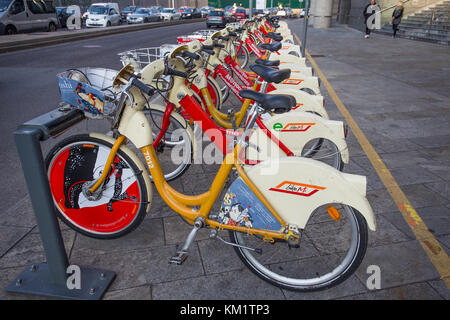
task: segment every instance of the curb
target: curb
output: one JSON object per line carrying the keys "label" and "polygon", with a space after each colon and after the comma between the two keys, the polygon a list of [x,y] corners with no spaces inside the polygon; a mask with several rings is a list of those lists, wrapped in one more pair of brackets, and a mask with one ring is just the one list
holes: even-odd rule
{"label": "curb", "polygon": [[103,36],[143,30],[190,23],[202,22],[206,20],[202,17],[201,19],[183,20],[168,22],[163,22],[151,24],[133,25],[111,27],[106,30],[100,29],[94,31],[75,33],[71,33],[50,37],[13,41],[6,43],[0,45],[0,53],[4,53],[22,50],[39,47],[48,46],[61,43],[86,39]]}

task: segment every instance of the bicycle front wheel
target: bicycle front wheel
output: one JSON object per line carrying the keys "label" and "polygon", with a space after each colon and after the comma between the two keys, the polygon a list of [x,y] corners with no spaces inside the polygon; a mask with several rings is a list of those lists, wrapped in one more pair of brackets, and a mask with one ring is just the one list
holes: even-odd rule
{"label": "bicycle front wheel", "polygon": [[106,141],[85,135],[77,135],[68,138],[57,144],[49,153],[46,158],[46,163],[50,187],[57,214],[69,227],[89,237],[104,239],[110,239],[120,237],[134,230],[142,221],[146,213],[147,206],[151,200],[141,171],[131,157],[120,148],[117,152],[105,182],[94,196],[87,192],[93,182],[100,177],[104,169],[112,144]]}
{"label": "bicycle front wheel", "polygon": [[359,266],[366,252],[368,234],[366,221],[359,212],[350,207],[333,204],[335,208],[340,208],[338,222],[328,215],[328,205],[318,208],[311,216],[301,235],[301,240],[297,249],[282,240],[271,243],[264,242],[260,237],[248,235],[240,232],[230,231],[231,241],[236,244],[253,248],[258,248],[262,250],[262,254],[240,247],[235,247],[238,256],[251,271],[264,280],[272,284],[285,289],[297,291],[309,291],[322,290],[337,285],[349,277]]}

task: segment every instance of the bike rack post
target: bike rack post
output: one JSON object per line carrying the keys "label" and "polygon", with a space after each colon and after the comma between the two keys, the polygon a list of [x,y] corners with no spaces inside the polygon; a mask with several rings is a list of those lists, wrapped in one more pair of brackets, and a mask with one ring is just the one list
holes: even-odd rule
{"label": "bike rack post", "polygon": [[304,22],[304,26],[302,34],[302,37],[301,42],[302,40],[301,47],[301,51],[302,57],[305,57],[306,44],[307,32],[308,23],[309,13],[309,0],[305,0],[305,7]]}
{"label": "bike rack post", "polygon": [[70,127],[84,120],[84,114],[80,110],[59,108],[25,123],[18,127],[14,134],[15,141],[35,215],[46,257],[46,263],[38,263],[28,266],[5,290],[9,292],[50,296],[58,298],[93,300],[101,299],[103,295],[115,277],[115,273],[110,271],[79,267],[79,275],[80,284],[79,288],[67,285],[68,277],[72,277],[72,272],[68,272],[69,263],[56,214],[48,180],[40,143],[59,134]]}

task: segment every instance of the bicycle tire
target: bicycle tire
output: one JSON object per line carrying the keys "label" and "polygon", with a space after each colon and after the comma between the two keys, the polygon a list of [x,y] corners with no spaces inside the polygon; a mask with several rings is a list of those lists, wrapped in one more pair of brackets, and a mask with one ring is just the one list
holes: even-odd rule
{"label": "bicycle tire", "polygon": [[111,148],[112,144],[107,141],[84,134],[69,137],[56,144],[48,153],[45,162],[51,191],[58,217],[67,225],[74,230],[89,237],[100,239],[112,239],[121,237],[137,228],[144,219],[149,202],[147,186],[142,176],[142,172],[137,165],[125,151],[120,148],[117,153],[113,163],[113,168],[104,184],[100,199],[94,201],[88,200],[83,191],[83,185],[101,174],[102,166],[105,162]]}
{"label": "bicycle tire", "polygon": [[[283,263],[277,263],[267,264],[267,267],[261,264],[250,250],[239,247],[234,247],[235,251],[243,263],[255,274],[263,280],[276,286],[288,290],[293,291],[308,292],[328,289],[341,283],[351,276],[361,263],[365,255],[368,243],[368,233],[367,224],[363,216],[356,210],[350,207],[345,206],[349,216],[351,218],[352,232],[355,237],[351,245],[351,249],[344,258],[342,263],[328,274],[324,274],[320,277],[318,270],[324,267],[316,262],[321,258],[325,262],[327,258],[331,260],[333,255],[310,258],[309,264],[309,268],[305,268],[309,259],[304,259],[300,272],[314,274],[315,279],[291,279],[279,273],[287,272],[295,261],[289,260]],[[241,240],[247,235],[245,233],[230,231],[230,238],[232,243],[239,245],[249,245]],[[269,248],[270,260],[276,261],[275,255],[294,250],[299,250],[299,248],[289,248],[289,250],[280,250]],[[282,240],[274,243],[285,245]],[[257,240],[262,242],[262,238]],[[260,257],[261,261],[264,258]],[[264,255],[264,249],[262,255]]]}

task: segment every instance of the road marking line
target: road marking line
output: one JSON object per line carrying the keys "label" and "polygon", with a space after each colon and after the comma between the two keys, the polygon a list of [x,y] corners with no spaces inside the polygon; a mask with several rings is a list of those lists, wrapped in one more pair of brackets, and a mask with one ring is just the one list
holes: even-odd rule
{"label": "road marking line", "polygon": [[[447,254],[433,235],[407,198],[388,169],[362,131],[345,106],[337,95],[334,89],[307,50],[305,50],[305,54],[314,69],[317,73],[331,97],[364,151],[398,208],[403,217],[410,227],[416,238],[419,242],[449,290],[450,290],[450,260]],[[298,36],[294,33],[296,40],[300,45],[301,42]]]}

